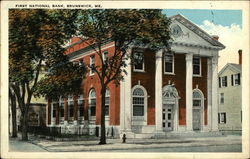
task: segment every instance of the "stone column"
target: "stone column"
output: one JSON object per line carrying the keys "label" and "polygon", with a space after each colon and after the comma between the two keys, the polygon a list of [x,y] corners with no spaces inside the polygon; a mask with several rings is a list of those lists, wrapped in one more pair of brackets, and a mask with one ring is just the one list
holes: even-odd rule
{"label": "stone column", "polygon": [[66,98],[64,98],[64,125],[68,125],[68,103]]}
{"label": "stone column", "polygon": [[[125,112],[122,113],[126,113],[124,115],[124,121],[125,125],[124,125],[126,133],[127,132],[131,132],[132,116],[132,105],[131,84],[131,60],[129,57],[127,61],[126,59],[127,66],[126,69],[127,73],[128,74],[124,76],[124,95],[125,99],[124,104],[125,108],[124,109]],[[128,54],[131,54],[131,50],[132,52],[131,48],[128,52]]]}
{"label": "stone column", "polygon": [[207,58],[207,93],[208,91],[207,100],[207,130],[209,131],[211,130],[212,120],[212,62],[211,58]]}
{"label": "stone column", "polygon": [[156,133],[160,133],[163,132],[162,123],[162,60],[163,50],[161,50],[156,53],[156,62],[155,79],[155,117]]}
{"label": "stone column", "polygon": [[74,123],[73,121],[74,125],[76,125],[78,124],[78,96],[74,95],[73,98],[73,117]]}
{"label": "stone column", "polygon": [[189,53],[187,54],[186,55],[186,130],[189,131],[193,131],[193,127],[192,123],[193,117],[192,118],[193,110],[193,101],[192,96],[193,76],[193,54]]}
{"label": "stone column", "polygon": [[125,81],[121,81],[120,88],[120,129],[121,133],[125,131]]}
{"label": "stone column", "polygon": [[218,56],[214,56],[212,59],[212,131],[218,131]]}

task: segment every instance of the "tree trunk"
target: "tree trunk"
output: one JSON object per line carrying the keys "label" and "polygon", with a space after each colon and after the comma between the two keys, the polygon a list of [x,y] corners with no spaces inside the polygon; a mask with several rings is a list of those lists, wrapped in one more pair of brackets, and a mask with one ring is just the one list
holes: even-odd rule
{"label": "tree trunk", "polygon": [[10,92],[10,99],[11,105],[12,119],[12,136],[10,137],[17,137],[17,126],[16,121],[17,123],[16,118],[16,99],[15,95]]}
{"label": "tree trunk", "polygon": [[101,133],[100,140],[99,144],[106,144],[106,136],[105,121],[105,97],[106,87],[103,87],[102,85],[101,94]]}
{"label": "tree trunk", "polygon": [[21,115],[22,115],[21,120],[22,132],[21,130],[22,138],[20,138],[24,141],[27,141],[28,139],[28,119],[27,121],[28,117],[28,111],[24,111]]}

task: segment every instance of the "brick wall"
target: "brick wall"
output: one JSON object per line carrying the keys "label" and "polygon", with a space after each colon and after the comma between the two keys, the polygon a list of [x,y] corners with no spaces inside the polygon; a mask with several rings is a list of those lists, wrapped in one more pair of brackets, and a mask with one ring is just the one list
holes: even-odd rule
{"label": "brick wall", "polygon": [[163,74],[163,83],[162,87],[169,84],[169,80],[170,82],[170,84],[174,84],[177,90],[180,97],[179,102],[179,125],[185,125],[186,123],[186,65],[185,54],[174,54],[174,74],[176,75],[170,75],[164,74],[164,56],[162,60],[163,64],[162,66]]}
{"label": "brick wall", "polygon": [[132,75],[131,73],[132,83],[132,87],[135,87],[133,86],[138,85],[138,81],[140,80],[140,85],[142,85],[146,90],[149,97],[148,99],[147,118],[147,124],[150,125],[154,125],[155,123],[155,53],[149,50],[145,50],[144,55],[144,67],[145,72],[134,72],[133,70],[133,66],[131,67],[132,71],[131,69]]}

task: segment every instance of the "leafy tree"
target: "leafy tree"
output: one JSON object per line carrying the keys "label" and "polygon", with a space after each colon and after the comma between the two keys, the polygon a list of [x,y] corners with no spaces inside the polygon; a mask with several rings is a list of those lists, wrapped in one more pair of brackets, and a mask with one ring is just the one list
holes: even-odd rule
{"label": "leafy tree", "polygon": [[28,112],[31,99],[38,84],[38,81],[41,68],[43,64],[49,68],[54,66],[56,61],[61,60],[64,50],[63,46],[70,37],[75,33],[77,25],[73,22],[77,19],[77,10],[54,10],[32,9],[10,9],[9,12],[9,83],[9,87],[14,93],[21,112],[22,140],[28,140],[27,132],[28,124]]}
{"label": "leafy tree", "polygon": [[[154,51],[164,48],[169,48],[169,40],[171,39],[169,33],[169,26],[170,22],[166,16],[162,14],[161,10],[143,9],[139,10],[135,9],[124,10],[108,9],[106,10],[87,10],[87,14],[79,11],[79,35],[86,38],[86,42],[91,46],[97,55],[97,58],[101,61],[101,65],[93,65],[88,67],[95,71],[99,79],[101,86],[101,135],[99,144],[106,144],[105,127],[105,95],[106,89],[109,83],[114,82],[119,83],[120,80],[122,80],[123,76],[126,72],[124,68],[126,65],[125,60],[130,57],[128,53],[128,49],[134,46],[148,47]],[[103,60],[102,46],[108,38],[114,42],[114,51],[109,54],[107,59]]]}

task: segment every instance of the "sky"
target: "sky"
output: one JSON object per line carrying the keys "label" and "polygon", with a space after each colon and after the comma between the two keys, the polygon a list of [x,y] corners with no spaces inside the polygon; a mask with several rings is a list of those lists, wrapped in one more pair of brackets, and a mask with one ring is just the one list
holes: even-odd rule
{"label": "sky", "polygon": [[223,50],[219,52],[219,57],[220,55],[218,67],[219,70],[223,68],[227,63],[238,63],[238,50],[243,48],[242,43],[240,43],[241,39],[242,35],[243,37],[242,30],[242,11],[240,10],[208,10],[202,9],[204,10],[198,9],[167,9],[162,12],[168,16],[172,16],[177,14],[181,14],[189,20],[211,35],[218,35],[219,37],[219,41],[227,47]]}

